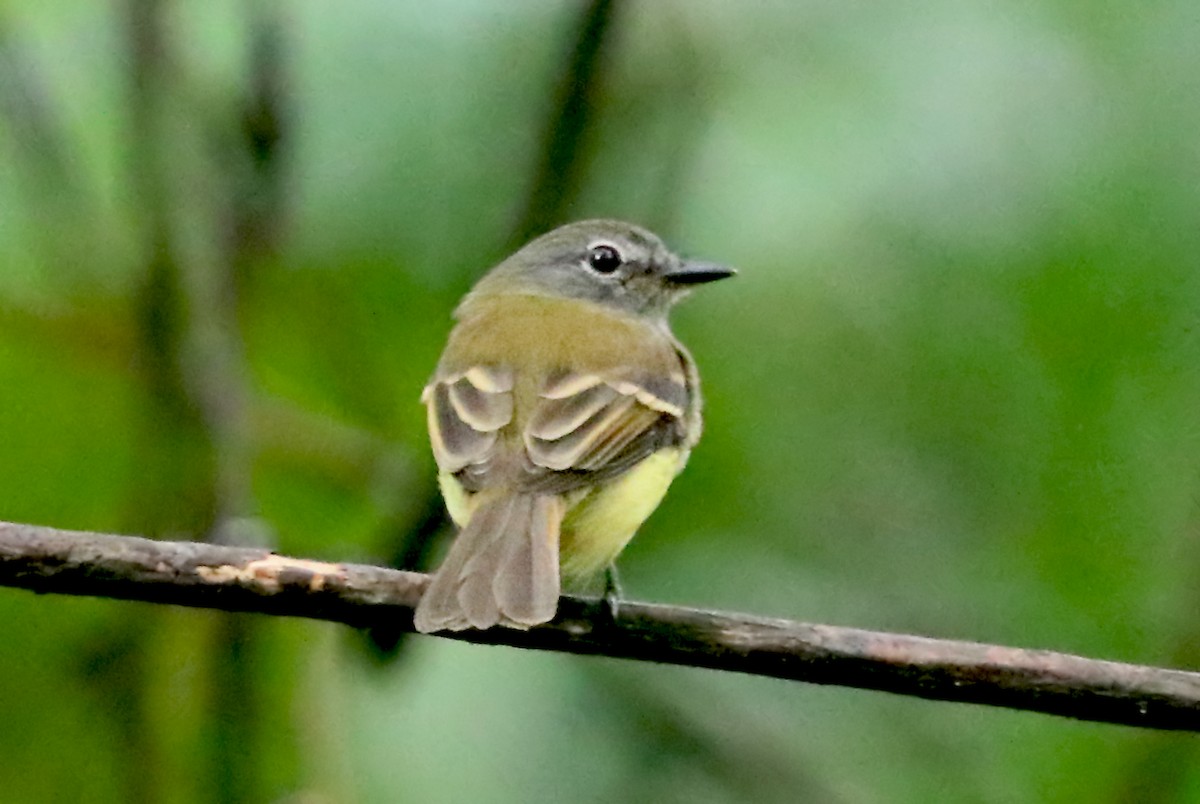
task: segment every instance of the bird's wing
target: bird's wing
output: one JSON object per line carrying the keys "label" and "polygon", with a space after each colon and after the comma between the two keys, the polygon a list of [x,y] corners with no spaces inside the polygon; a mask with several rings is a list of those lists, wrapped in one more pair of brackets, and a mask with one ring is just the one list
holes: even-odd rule
{"label": "bird's wing", "polygon": [[[686,423],[692,393],[683,375],[666,378],[611,376],[599,373],[566,371],[555,374],[544,383],[521,434],[525,449],[524,470],[516,485],[519,491],[555,495],[617,476],[660,449],[688,442]],[[427,406],[430,439],[440,472],[453,474],[468,492],[478,491],[488,484],[489,473],[498,457],[499,432],[514,419],[513,372],[504,368],[476,366],[468,370],[439,376],[425,388],[422,398]]]}
{"label": "bird's wing", "polygon": [[511,421],[513,416],[513,372],[508,368],[477,366],[464,371],[437,377],[424,389],[422,400],[427,405],[428,427],[435,459],[441,472],[459,476],[467,490],[472,491],[482,482],[495,455],[499,431]]}
{"label": "bird's wing", "polygon": [[527,490],[548,493],[558,493],[602,481],[622,473],[660,449],[686,442],[685,418],[689,405],[689,390],[684,378],[617,377],[587,372],[563,372],[551,377],[544,385],[522,434],[529,463],[522,485]]}

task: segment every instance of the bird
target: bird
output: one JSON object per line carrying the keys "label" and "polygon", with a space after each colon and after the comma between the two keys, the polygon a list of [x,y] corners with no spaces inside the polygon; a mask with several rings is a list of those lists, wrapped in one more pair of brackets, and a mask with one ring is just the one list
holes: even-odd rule
{"label": "bird", "polygon": [[600,219],[569,223],[533,239],[484,275],[456,307],[454,325],[432,378],[421,394],[440,488],[450,516],[460,530],[416,607],[413,626],[421,633],[502,627],[527,629],[553,620],[564,583],[573,588],[605,572],[661,501],[700,437],[702,426],[699,378],[693,358],[668,327],[668,311],[694,287],[734,275],[736,270],[721,264],[681,259],[650,231],[623,221]]}

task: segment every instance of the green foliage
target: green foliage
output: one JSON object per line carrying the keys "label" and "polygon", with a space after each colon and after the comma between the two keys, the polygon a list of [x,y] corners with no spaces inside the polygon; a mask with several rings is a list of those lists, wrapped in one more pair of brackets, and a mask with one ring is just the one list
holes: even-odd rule
{"label": "green foliage", "polygon": [[[739,265],[742,276],[684,305],[675,318],[705,377],[708,428],[689,468],[621,561],[630,596],[1192,668],[1199,662],[1200,303],[1200,151],[1200,36],[1192,3],[924,3],[913,4],[615,3],[565,217],[622,216],[660,231],[678,250]],[[145,282],[159,233],[182,269],[181,351],[228,333],[204,318],[202,277],[231,259],[242,267],[234,319],[242,355],[251,506],[281,551],[335,560],[388,560],[421,518],[433,484],[418,395],[439,351],[455,301],[520,231],[583,5],[522,2],[279,4],[205,4],[168,2],[169,84],[149,136],[136,136],[127,18],[139,5],[5,3],[0,20],[0,519],[101,530],[203,532],[220,489],[223,437],[193,405],[204,368],[184,358],[182,387],[157,386],[145,350]],[[0,653],[0,788],[6,801],[269,800],[308,793],[332,801],[1193,801],[1200,795],[1195,739],[1004,712],[685,670],[409,639],[393,663],[370,663],[358,637],[321,624],[262,621],[0,590],[6,645]],[[284,77],[275,202],[268,177],[242,151],[239,115],[252,94],[253,19],[276,25]],[[228,226],[276,203],[279,220],[240,252]]]}

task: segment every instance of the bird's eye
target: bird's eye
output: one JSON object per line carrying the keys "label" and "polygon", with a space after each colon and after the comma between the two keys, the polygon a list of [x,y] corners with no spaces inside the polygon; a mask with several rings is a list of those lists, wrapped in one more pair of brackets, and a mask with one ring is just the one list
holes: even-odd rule
{"label": "bird's eye", "polygon": [[587,262],[591,269],[601,274],[610,274],[617,270],[623,263],[623,259],[619,251],[613,246],[606,244],[599,244],[592,247],[588,253]]}

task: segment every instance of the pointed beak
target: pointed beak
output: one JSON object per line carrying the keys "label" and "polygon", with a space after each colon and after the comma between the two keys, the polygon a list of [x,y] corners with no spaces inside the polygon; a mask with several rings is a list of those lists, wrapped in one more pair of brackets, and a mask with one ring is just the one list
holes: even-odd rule
{"label": "pointed beak", "polygon": [[736,270],[731,267],[715,263],[696,261],[685,261],[676,268],[666,273],[663,278],[672,284],[685,285],[702,284],[730,277],[736,274]]}

